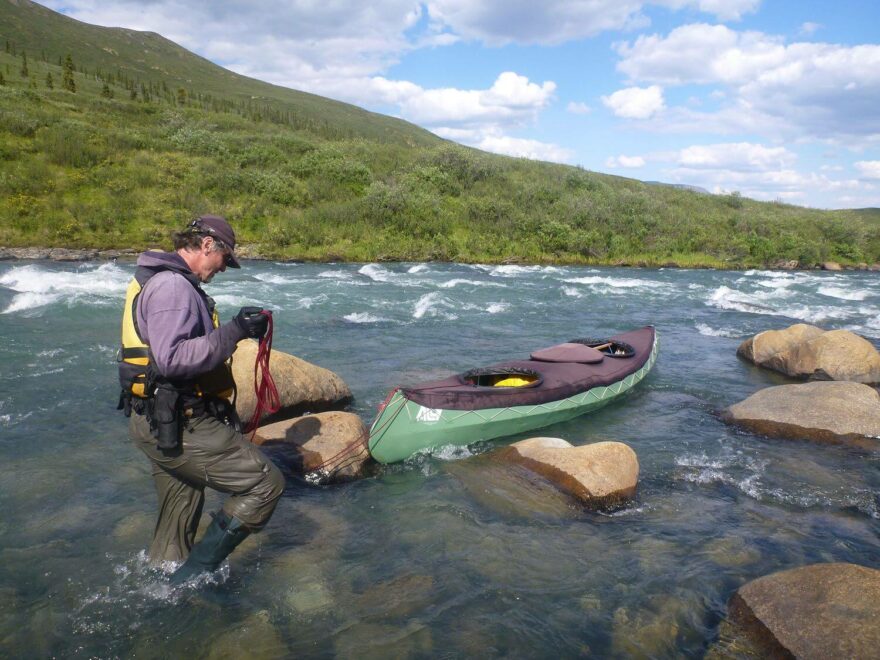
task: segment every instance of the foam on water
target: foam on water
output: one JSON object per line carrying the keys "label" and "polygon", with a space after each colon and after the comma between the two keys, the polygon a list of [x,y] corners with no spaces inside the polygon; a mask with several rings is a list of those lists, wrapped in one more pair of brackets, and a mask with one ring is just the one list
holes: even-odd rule
{"label": "foam on water", "polygon": [[742,333],[731,329],[715,329],[703,323],[697,323],[695,327],[701,335],[713,337],[717,337],[738,338],[742,336]]}
{"label": "foam on water", "polygon": [[632,278],[624,278],[597,276],[587,276],[589,277],[569,278],[562,281],[571,284],[576,284],[587,285],[598,290],[632,289],[642,288],[646,289],[655,290],[668,288],[669,285],[665,283],[651,280]]}
{"label": "foam on water", "polygon": [[350,272],[342,270],[329,270],[318,273],[317,277],[321,278],[343,280],[351,280],[354,278]]}
{"label": "foam on water", "polygon": [[414,274],[424,272],[428,270],[427,264],[417,264],[410,267],[406,272],[410,274]]}
{"label": "foam on water", "polygon": [[459,285],[481,286],[500,287],[507,287],[507,285],[499,282],[484,281],[470,280],[461,278],[457,278],[438,284],[439,288],[453,288]]}
{"label": "foam on water", "polygon": [[549,266],[531,265],[533,266],[507,265],[501,265],[493,266],[477,265],[475,267],[486,272],[493,277],[518,277],[524,275],[537,273],[546,274],[558,274],[564,272],[560,268]]}
{"label": "foam on water", "polygon": [[817,291],[820,294],[829,297],[851,301],[862,301],[872,294],[871,292],[864,290],[849,290],[838,287],[826,286],[820,286]]}
{"label": "foam on water", "polygon": [[563,293],[567,296],[577,298],[583,298],[583,293],[574,287],[564,286],[562,288]]}
{"label": "foam on water", "polygon": [[301,283],[301,280],[270,273],[258,273],[253,275],[254,278],[265,283],[275,285],[289,285]]}
{"label": "foam on water", "polygon": [[389,282],[394,276],[394,274],[381,266],[376,264],[366,264],[359,269],[358,273],[376,282]]}
{"label": "foam on water", "polygon": [[345,315],[344,314],[343,319],[351,323],[358,324],[362,324],[386,322],[390,320],[388,319],[365,312],[357,312]]}
{"label": "foam on water", "polygon": [[486,310],[489,314],[495,314],[503,312],[507,310],[511,306],[507,303],[490,303]]}
{"label": "foam on water", "polygon": [[17,293],[3,313],[9,313],[36,309],[64,301],[69,305],[80,303],[103,305],[116,304],[124,294],[131,275],[126,271],[111,263],[96,266],[81,266],[76,271],[56,270],[33,264],[14,267],[0,277],[0,285]]}
{"label": "foam on water", "polygon": [[454,307],[452,303],[437,292],[432,292],[421,296],[414,306],[412,317],[416,319],[422,319],[425,315],[434,316],[439,316],[451,320],[457,319],[457,315],[444,311],[444,308],[447,309]]}

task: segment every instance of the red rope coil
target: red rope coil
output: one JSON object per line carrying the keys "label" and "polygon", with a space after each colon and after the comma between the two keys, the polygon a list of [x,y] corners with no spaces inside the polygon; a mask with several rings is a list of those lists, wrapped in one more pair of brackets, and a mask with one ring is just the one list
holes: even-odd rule
{"label": "red rope coil", "polygon": [[268,318],[267,330],[264,336],[260,339],[254,367],[254,378],[256,401],[255,411],[245,430],[245,434],[251,434],[252,439],[263,415],[276,413],[281,407],[280,398],[269,367],[273,333],[273,321],[272,312],[267,309],[260,312]]}

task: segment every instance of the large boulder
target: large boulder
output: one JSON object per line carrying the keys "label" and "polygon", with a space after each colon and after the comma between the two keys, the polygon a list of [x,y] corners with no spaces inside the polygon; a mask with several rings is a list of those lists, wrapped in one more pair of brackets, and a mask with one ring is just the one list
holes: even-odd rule
{"label": "large boulder", "polygon": [[792,347],[789,351],[775,355],[767,361],[766,366],[796,378],[809,378],[820,380],[850,381],[860,383],[880,383],[880,352],[867,340],[849,331],[843,330],[832,330]]}
{"label": "large boulder", "polygon": [[766,366],[766,362],[778,354],[787,352],[798,345],[822,335],[824,331],[820,328],[806,324],[796,324],[784,329],[765,331],[745,340],[738,348],[737,354],[747,360],[759,366]]}
{"label": "large boulder", "polygon": [[877,449],[880,436],[880,394],[871,387],[859,383],[817,381],[808,383],[776,386],[760,390],[743,401],[727,408],[721,415],[724,420],[765,436],[822,441],[838,444],[842,443],[869,449]]}
{"label": "large boulder", "polygon": [[880,571],[848,563],[825,563],[806,566],[776,573],[751,581],[739,589],[730,600],[728,616],[736,631],[742,635],[766,657],[790,657],[806,659],[851,658],[875,658],[880,654]]}
{"label": "large boulder", "polygon": [[500,458],[522,466],[542,476],[563,491],[588,504],[601,506],[629,498],[635,493],[638,478],[639,466],[635,452],[625,444],[617,442],[602,442],[576,447],[562,439],[539,437],[517,442],[502,449],[499,453]]}
{"label": "large boulder", "polygon": [[745,340],[738,348],[737,354],[758,366],[774,370],[795,378],[818,380],[835,380],[865,383],[880,383],[880,354],[869,341],[851,332],[844,330],[824,331],[817,327],[805,324],[796,324],[784,329],[765,331]]}
{"label": "large boulder", "polygon": [[311,475],[314,480],[323,482],[352,480],[361,476],[370,460],[367,444],[369,431],[358,415],[342,412],[324,412],[275,423],[258,428],[253,439],[254,443],[263,447],[269,455],[298,474]]}
{"label": "large boulder", "polygon": [[[261,417],[261,423],[283,420],[309,412],[315,412],[342,408],[352,400],[351,391],[343,379],[333,372],[281,351],[273,350],[270,355],[270,372],[278,390],[281,406],[279,412]],[[236,409],[243,423],[247,424],[255,412],[256,404],[254,370],[258,347],[257,341],[247,339],[240,342],[233,356],[233,376],[237,386]]]}

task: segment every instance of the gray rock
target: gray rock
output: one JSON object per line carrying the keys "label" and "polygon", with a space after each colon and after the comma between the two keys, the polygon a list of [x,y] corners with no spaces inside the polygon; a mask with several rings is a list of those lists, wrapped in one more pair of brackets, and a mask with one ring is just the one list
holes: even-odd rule
{"label": "gray rock", "polygon": [[843,267],[839,263],[831,261],[827,261],[829,262],[825,262],[821,265],[822,270],[833,271],[842,271]]}
{"label": "gray rock", "polygon": [[363,421],[356,414],[341,412],[325,412],[275,423],[258,428],[252,442],[262,446],[272,456],[279,459],[297,473],[308,474],[321,470],[320,481],[344,481],[360,477],[371,459],[366,445],[369,433]]}
{"label": "gray rock", "polygon": [[876,449],[880,444],[880,393],[867,385],[845,382],[818,382],[777,386],[762,389],[741,402],[731,406],[722,413],[722,418],[726,421],[770,437],[805,439]]}
{"label": "gray rock", "polygon": [[[315,412],[342,408],[352,400],[351,391],[343,379],[333,372],[281,351],[273,350],[270,356],[270,371],[279,393],[281,408],[277,413],[262,417],[261,424],[288,419],[307,412]],[[240,342],[233,356],[233,376],[238,388],[236,408],[241,419],[246,425],[255,413],[256,404],[254,370],[258,347],[257,341],[247,339]]]}
{"label": "gray rock", "polygon": [[852,564],[829,563],[811,565],[776,573],[756,579],[740,588],[730,600],[728,617],[741,634],[762,650],[763,657],[790,657],[823,660],[830,658],[877,658],[880,642],[880,571]]}
{"label": "gray rock", "polygon": [[499,452],[499,457],[523,466],[542,476],[562,490],[584,502],[596,505],[608,504],[631,497],[635,492],[638,479],[639,465],[634,451],[625,444],[617,442],[602,442],[576,447],[564,440],[556,438],[532,438],[511,444]]}
{"label": "gray rock", "polygon": [[850,381],[860,383],[880,383],[880,354],[869,341],[851,332],[844,330],[833,330],[822,334],[814,338],[796,345],[786,352],[776,354],[765,363],[767,367],[796,378],[808,378],[820,380]]}
{"label": "gray rock", "polygon": [[845,330],[824,331],[817,327],[805,324],[796,324],[784,329],[765,331],[745,340],[736,351],[739,356],[759,366],[777,371],[794,378],[820,380],[836,380],[869,383],[880,383],[880,354],[868,340]]}
{"label": "gray rock", "polygon": [[815,338],[825,333],[822,329],[808,324],[796,324],[784,329],[764,331],[742,342],[737,351],[737,355],[759,366],[766,366],[766,362],[778,354],[787,352],[797,345]]}

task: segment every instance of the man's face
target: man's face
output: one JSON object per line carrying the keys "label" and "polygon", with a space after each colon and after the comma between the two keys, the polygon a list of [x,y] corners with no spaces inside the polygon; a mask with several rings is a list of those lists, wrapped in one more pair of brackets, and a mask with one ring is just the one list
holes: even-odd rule
{"label": "man's face", "polygon": [[209,283],[217,272],[225,272],[227,259],[229,254],[228,249],[215,249],[214,238],[204,236],[195,266],[192,270],[203,283]]}

